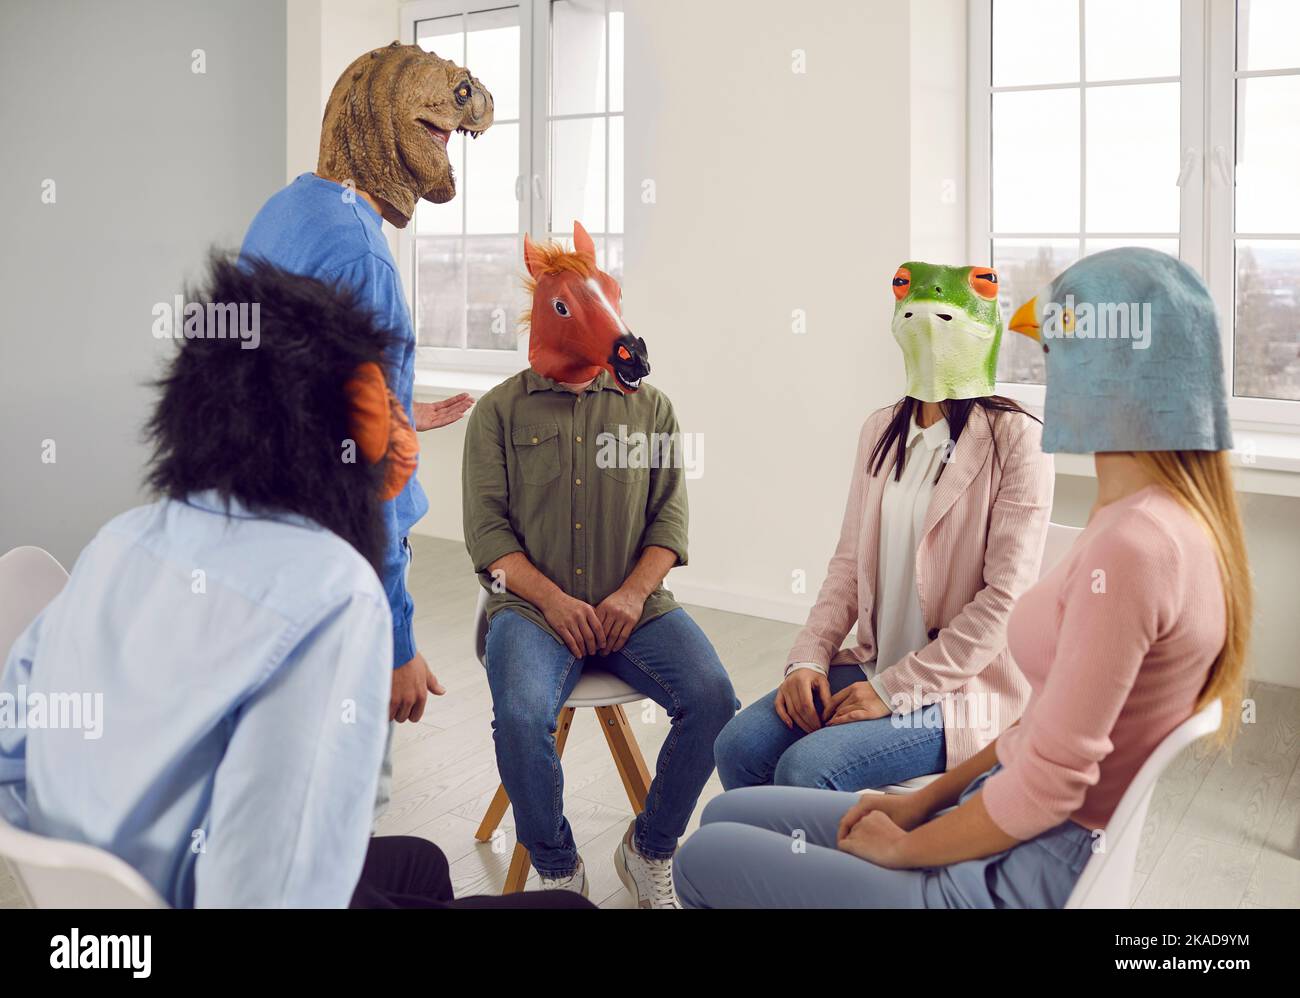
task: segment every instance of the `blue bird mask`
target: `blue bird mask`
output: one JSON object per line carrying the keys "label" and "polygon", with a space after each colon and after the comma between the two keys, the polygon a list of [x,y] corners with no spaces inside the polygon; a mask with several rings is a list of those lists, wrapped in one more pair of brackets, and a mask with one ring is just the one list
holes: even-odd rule
{"label": "blue bird mask", "polygon": [[1042,450],[1082,454],[1101,452],[1232,449],[1232,437],[1225,394],[1220,330],[1211,296],[1196,272],[1173,256],[1146,248],[1126,247],[1089,255],[1062,272],[1045,290],[1016,310],[1007,328],[1041,342],[1045,351],[1046,393]]}

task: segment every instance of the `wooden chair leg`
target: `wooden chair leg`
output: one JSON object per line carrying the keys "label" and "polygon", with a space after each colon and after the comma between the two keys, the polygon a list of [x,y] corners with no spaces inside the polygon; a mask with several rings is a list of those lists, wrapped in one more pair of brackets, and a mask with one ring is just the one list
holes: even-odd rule
{"label": "wooden chair leg", "polygon": [[516,843],[503,889],[502,895],[523,892],[527,880],[530,864],[528,851],[521,843]]}
{"label": "wooden chair leg", "polygon": [[621,704],[595,708],[617,768],[635,813],[639,813],[644,809],[651,779],[643,757],[629,724],[626,714]]}
{"label": "wooden chair leg", "polygon": [[498,788],[474,836],[479,842],[488,842],[492,837],[510,803],[506,789],[502,783]]}
{"label": "wooden chair leg", "polygon": [[[528,850],[518,841],[513,852],[502,894],[523,892],[526,883],[530,864]],[[488,841],[509,805],[509,798],[504,786],[500,785],[476,834],[478,841]],[[555,736],[557,756],[562,756],[576,708],[564,707],[558,716]]]}

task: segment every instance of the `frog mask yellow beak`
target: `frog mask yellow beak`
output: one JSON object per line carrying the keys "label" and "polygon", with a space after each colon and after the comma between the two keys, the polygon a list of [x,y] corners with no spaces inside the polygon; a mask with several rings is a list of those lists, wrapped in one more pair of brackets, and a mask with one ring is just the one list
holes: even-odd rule
{"label": "frog mask yellow beak", "polygon": [[1028,300],[1017,309],[1011,318],[1008,328],[1029,338],[1041,342],[1040,327],[1037,315],[1037,297]]}

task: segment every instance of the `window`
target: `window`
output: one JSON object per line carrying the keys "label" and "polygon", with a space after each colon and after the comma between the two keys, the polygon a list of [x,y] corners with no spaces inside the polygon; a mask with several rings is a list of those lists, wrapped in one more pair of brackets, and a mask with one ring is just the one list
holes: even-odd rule
{"label": "window", "polygon": [[[1207,279],[1224,325],[1226,370],[1235,419],[1300,425],[1300,199],[1294,195],[1300,132],[1300,4],[1285,0],[1143,0],[1139,23],[1130,0],[971,0],[971,253],[999,268],[1005,309],[1019,304],[1080,256],[1121,245],[1143,245],[1179,256]],[[1030,402],[1042,401],[1043,355],[1033,342],[1012,336],[1004,340],[998,369],[1003,391]]]}
{"label": "window", "polygon": [[622,276],[623,189],[623,16],[618,4],[607,4],[602,0],[553,0],[551,34],[551,89],[546,118],[550,197],[541,228],[556,237],[571,239],[573,220],[580,220],[594,238],[601,267],[620,281]]}
{"label": "window", "polygon": [[401,262],[411,287],[420,366],[512,372],[526,366],[526,340],[517,334],[517,319],[527,303],[522,287],[522,234],[528,232],[535,238],[571,238],[573,219],[579,219],[595,237],[602,266],[618,278],[622,274],[623,24],[620,0],[525,0],[515,5],[459,0],[428,0],[403,7],[403,39],[468,67],[494,94],[495,124],[477,140],[454,134],[447,149],[457,180],[457,198],[445,205],[420,202],[411,225],[400,234]]}
{"label": "window", "polygon": [[[1225,238],[1223,250],[1232,257],[1222,261],[1220,299],[1234,317],[1231,379],[1234,395],[1247,399],[1300,402],[1300,194],[1300,5],[1291,0],[1241,0],[1236,6],[1234,60],[1230,79],[1226,65],[1220,75],[1225,108],[1213,141],[1225,172],[1235,170],[1235,205],[1225,204],[1225,232],[1231,224],[1231,245]],[[1232,39],[1231,4],[1222,4],[1215,29]],[[1264,417],[1270,407],[1251,404],[1250,411]],[[1221,148],[1236,153],[1228,157],[1218,153]]]}

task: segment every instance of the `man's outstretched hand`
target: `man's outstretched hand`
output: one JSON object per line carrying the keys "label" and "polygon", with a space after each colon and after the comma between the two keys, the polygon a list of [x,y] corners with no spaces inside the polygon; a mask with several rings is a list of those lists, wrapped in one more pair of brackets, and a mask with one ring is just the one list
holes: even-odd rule
{"label": "man's outstretched hand", "polygon": [[392,671],[392,689],[390,701],[390,719],[400,723],[406,721],[419,722],[424,712],[428,694],[443,695],[445,690],[431,671],[423,655],[418,652],[410,661]]}
{"label": "man's outstretched hand", "polygon": [[417,402],[413,403],[416,430],[421,432],[449,425],[461,419],[473,404],[473,399],[465,392],[450,398],[432,403]]}

